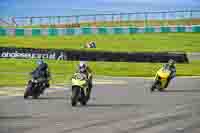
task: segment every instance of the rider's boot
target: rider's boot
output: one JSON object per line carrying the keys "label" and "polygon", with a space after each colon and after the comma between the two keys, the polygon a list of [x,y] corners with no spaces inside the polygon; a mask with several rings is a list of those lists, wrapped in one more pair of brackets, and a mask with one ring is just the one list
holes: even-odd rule
{"label": "rider's boot", "polygon": [[92,86],[92,81],[90,79],[88,86],[88,99],[90,99],[92,89],[93,85]]}
{"label": "rider's boot", "polygon": [[164,87],[165,88],[167,88],[169,84],[171,78],[169,78],[168,77],[167,82]]}

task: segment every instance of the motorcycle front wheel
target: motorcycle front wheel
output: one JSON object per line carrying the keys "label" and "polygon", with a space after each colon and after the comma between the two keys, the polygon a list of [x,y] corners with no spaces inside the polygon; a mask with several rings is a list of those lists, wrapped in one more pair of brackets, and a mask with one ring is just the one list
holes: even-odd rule
{"label": "motorcycle front wheel", "polygon": [[26,89],[25,90],[24,95],[24,99],[27,99],[31,92],[32,86],[32,84],[30,80],[29,82]]}
{"label": "motorcycle front wheel", "polygon": [[81,89],[77,86],[73,86],[75,87],[72,87],[72,93],[71,100],[71,104],[72,106],[76,106],[78,101],[80,90]]}
{"label": "motorcycle front wheel", "polygon": [[160,83],[157,79],[152,86],[150,90],[151,90],[151,92],[155,91],[155,89],[160,90],[161,88],[161,87]]}

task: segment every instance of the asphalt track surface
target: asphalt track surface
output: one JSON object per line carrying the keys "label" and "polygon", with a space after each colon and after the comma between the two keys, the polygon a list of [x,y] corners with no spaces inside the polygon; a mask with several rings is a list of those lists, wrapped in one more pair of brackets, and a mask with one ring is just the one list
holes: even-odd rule
{"label": "asphalt track surface", "polygon": [[83,107],[83,106],[72,107],[70,104],[70,90],[65,90],[61,89],[58,91],[47,93],[36,100],[24,100],[21,96],[13,97],[0,97],[0,133],[134,133],[200,133],[200,79],[196,78],[178,78],[172,82],[166,92],[158,92],[150,93],[149,88],[152,82],[150,79],[136,78],[105,78],[105,80],[112,80],[112,83],[104,84],[96,84],[92,93],[92,97],[87,106]]}

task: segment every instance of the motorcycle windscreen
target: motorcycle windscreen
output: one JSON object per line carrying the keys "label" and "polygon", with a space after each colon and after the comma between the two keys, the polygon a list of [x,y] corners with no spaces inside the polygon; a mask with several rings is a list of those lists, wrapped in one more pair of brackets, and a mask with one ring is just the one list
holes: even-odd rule
{"label": "motorcycle windscreen", "polygon": [[86,81],[84,80],[80,80],[72,79],[72,86],[77,86],[84,87],[86,85]]}

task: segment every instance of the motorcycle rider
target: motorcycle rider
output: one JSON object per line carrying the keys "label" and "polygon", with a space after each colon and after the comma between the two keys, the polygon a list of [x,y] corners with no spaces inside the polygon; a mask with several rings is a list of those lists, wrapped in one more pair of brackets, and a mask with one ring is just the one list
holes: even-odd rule
{"label": "motorcycle rider", "polygon": [[90,42],[85,44],[84,47],[85,48],[96,48],[96,43],[93,41]]}
{"label": "motorcycle rider", "polygon": [[88,88],[89,86],[88,90],[89,88],[88,93],[88,98],[90,98],[91,90],[93,86],[92,81],[92,72],[90,68],[86,63],[87,62],[81,61],[78,67],[78,70],[76,70],[80,73],[81,73],[85,74],[88,80]]}
{"label": "motorcycle rider", "polygon": [[168,68],[171,72],[169,78],[168,77],[167,82],[165,86],[166,89],[168,85],[171,80],[175,77],[176,77],[176,70],[175,61],[172,59],[170,59],[167,64],[164,65],[164,67]]}
{"label": "motorcycle rider", "polygon": [[37,67],[31,74],[34,74],[32,75],[37,74],[39,75],[37,76],[42,78],[41,84],[42,83],[46,84],[45,85],[45,87],[43,87],[41,91],[42,91],[43,94],[44,89],[49,87],[50,86],[49,81],[50,75],[49,71],[48,64],[46,63],[41,59],[37,61],[38,66]]}

